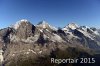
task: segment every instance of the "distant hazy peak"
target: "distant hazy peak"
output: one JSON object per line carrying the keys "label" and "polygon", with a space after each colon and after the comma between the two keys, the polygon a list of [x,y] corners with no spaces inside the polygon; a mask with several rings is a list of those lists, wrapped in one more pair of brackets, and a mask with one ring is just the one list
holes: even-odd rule
{"label": "distant hazy peak", "polygon": [[44,20],[40,22],[36,25],[43,27],[44,28],[45,28],[50,25],[45,21]]}
{"label": "distant hazy peak", "polygon": [[43,20],[44,21],[40,21],[37,25],[41,25],[42,23],[42,25],[49,24],[47,22]]}

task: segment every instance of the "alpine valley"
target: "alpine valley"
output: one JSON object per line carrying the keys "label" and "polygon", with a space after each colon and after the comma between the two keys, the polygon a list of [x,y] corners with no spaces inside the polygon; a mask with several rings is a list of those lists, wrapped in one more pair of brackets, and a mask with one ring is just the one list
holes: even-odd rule
{"label": "alpine valley", "polygon": [[[67,25],[63,28],[56,28],[50,25],[45,21],[42,21],[40,22],[36,25],[34,25],[29,21],[25,19],[19,20],[16,24],[6,28],[2,29],[0,29],[0,60],[1,66],[100,66],[100,33],[100,29],[94,28],[96,27],[80,26],[74,23],[71,23]],[[58,64],[54,63],[51,63],[51,58],[61,59],[65,59],[69,58],[73,59],[77,58],[93,58],[95,59],[95,63],[88,63],[88,60],[87,63],[79,63],[81,61],[78,61],[78,63],[69,64],[70,63],[62,63]]]}

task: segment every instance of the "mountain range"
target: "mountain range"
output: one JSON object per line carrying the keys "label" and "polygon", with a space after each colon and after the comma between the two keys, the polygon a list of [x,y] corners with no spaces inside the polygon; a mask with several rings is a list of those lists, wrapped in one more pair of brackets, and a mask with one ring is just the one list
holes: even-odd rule
{"label": "mountain range", "polygon": [[[21,58],[22,59],[26,59],[30,57],[34,59],[37,57],[44,57],[45,55],[49,55],[53,52],[57,50],[57,49],[64,50],[67,48],[72,47],[70,48],[75,48],[79,50],[81,50],[89,54],[89,55],[94,54],[99,54],[100,52],[100,29],[94,28],[96,27],[80,26],[74,23],[71,23],[67,25],[63,28],[56,28],[50,25],[45,21],[42,21],[40,22],[36,25],[34,25],[29,21],[25,19],[23,19],[19,21],[16,24],[6,28],[2,29],[0,29],[0,54],[1,64],[5,64],[5,66],[11,66],[10,64],[12,61],[16,61],[16,64],[19,60],[17,59]],[[72,53],[74,52],[73,50]],[[13,66],[15,65],[11,65]],[[18,66],[17,64],[16,66]]]}

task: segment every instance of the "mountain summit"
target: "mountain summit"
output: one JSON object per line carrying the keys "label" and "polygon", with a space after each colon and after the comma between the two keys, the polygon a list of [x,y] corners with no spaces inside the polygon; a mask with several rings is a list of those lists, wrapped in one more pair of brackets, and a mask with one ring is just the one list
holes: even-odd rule
{"label": "mountain summit", "polygon": [[69,26],[65,26],[73,30],[78,28],[79,26],[78,25],[74,23],[70,23],[70,24],[67,25]]}
{"label": "mountain summit", "polygon": [[56,30],[58,29],[50,25],[45,21],[40,21],[42,22],[39,22],[36,26],[42,29],[47,29],[52,30]]}
{"label": "mountain summit", "polygon": [[44,29],[50,26],[49,25],[46,21],[42,21],[37,24],[37,25]]}
{"label": "mountain summit", "polygon": [[24,19],[21,20],[17,22],[16,23],[13,27],[16,29],[18,29],[20,25],[24,24],[28,24],[30,22],[28,20]]}

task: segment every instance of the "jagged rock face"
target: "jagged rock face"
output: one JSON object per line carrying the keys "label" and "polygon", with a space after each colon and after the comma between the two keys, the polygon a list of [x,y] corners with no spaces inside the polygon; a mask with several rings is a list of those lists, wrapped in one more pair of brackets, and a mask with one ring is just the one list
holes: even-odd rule
{"label": "jagged rock face", "polygon": [[8,28],[10,27],[3,29],[0,30],[0,40],[5,43],[9,42],[10,41],[9,36],[12,31],[12,28]]}
{"label": "jagged rock face", "polygon": [[16,31],[16,36],[18,36],[19,38],[28,39],[26,38],[30,37],[34,35],[35,27],[35,26],[28,22],[25,22],[23,20]]}

